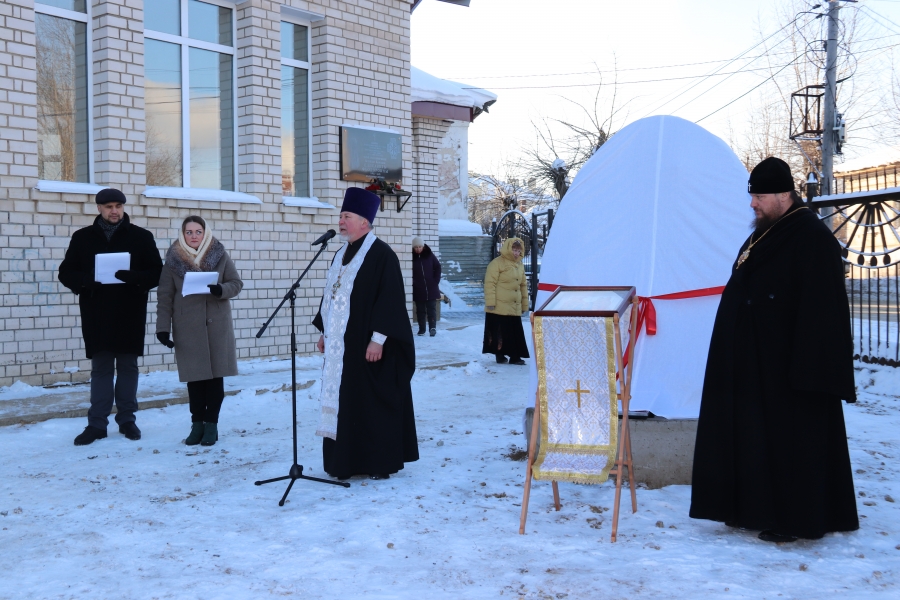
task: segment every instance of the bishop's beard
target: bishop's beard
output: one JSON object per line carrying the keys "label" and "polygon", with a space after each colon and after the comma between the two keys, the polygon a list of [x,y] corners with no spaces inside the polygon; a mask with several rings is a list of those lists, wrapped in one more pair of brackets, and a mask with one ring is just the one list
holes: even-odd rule
{"label": "bishop's beard", "polygon": [[752,220],[750,225],[752,230],[761,232],[765,231],[771,227],[778,219],[767,215],[760,215]]}

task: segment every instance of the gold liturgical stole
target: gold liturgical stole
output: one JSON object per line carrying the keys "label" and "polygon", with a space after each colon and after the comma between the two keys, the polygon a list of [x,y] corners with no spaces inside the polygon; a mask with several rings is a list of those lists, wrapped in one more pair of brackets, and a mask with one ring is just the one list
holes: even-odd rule
{"label": "gold liturgical stole", "polygon": [[534,332],[538,380],[538,397],[540,408],[540,450],[533,467],[533,476],[537,479],[595,484],[605,482],[614,463],[617,450],[618,411],[613,317],[534,316]]}

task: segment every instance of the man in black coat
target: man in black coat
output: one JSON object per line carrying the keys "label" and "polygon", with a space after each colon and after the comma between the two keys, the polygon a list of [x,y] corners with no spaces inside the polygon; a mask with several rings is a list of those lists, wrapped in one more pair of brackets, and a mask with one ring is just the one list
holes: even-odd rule
{"label": "man in black coat", "polygon": [[[128,215],[124,212],[125,196],[120,190],[106,188],[96,195],[99,214],[92,225],[75,232],[59,269],[58,280],[78,296],[86,357],[92,360],[91,385],[91,405],[88,415],[88,426],[75,439],[75,445],[86,445],[107,436],[108,419],[114,402],[117,408],[116,421],[122,434],[132,440],[140,440],[141,433],[136,424],[138,374],[137,357],[143,355],[149,291],[158,285],[162,267],[160,255],[150,232],[131,223]],[[95,277],[96,255],[105,253],[130,253],[130,269],[116,271],[115,276],[122,284],[100,284]]]}
{"label": "man in black coat", "polygon": [[755,167],[748,182],[756,229],[742,246],[721,299],[710,344],[694,455],[691,517],[725,522],[729,526],[760,530],[759,539],[786,543],[799,537],[816,539],[828,532],[856,530],[859,526],[841,400],[855,402],[851,325],[839,242],[817,216],[801,204],[787,163],[771,156]]}
{"label": "man in black coat", "polygon": [[404,467],[404,463],[418,460],[418,451],[410,381],[415,371],[415,353],[399,259],[390,246],[376,237],[371,228],[380,202],[377,195],[359,188],[348,188],[338,221],[341,237],[347,243],[337,251],[328,273],[322,303],[313,323],[323,334],[318,341],[318,351],[326,353],[320,397],[321,413],[317,434],[323,437],[323,462],[326,473],[341,479],[364,473],[374,479],[386,479]]}

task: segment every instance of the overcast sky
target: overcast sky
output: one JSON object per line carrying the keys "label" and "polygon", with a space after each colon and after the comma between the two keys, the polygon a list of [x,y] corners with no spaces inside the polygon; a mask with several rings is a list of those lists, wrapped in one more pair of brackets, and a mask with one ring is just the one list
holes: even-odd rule
{"label": "overcast sky", "polygon": [[[411,44],[412,64],[436,76],[482,86],[500,96],[490,114],[480,116],[470,128],[470,169],[486,170],[504,158],[514,159],[523,145],[534,143],[531,122],[543,117],[573,119],[579,110],[574,103],[591,105],[601,76],[607,92],[601,96],[601,106],[608,110],[615,67],[618,72],[617,105],[623,109],[613,129],[651,114],[672,114],[697,122],[728,142],[731,132],[745,129],[751,107],[766,91],[768,83],[725,108],[721,108],[770,77],[762,59],[725,63],[758,43],[762,36],[777,32],[780,26],[774,18],[774,7],[787,0],[694,0],[687,2],[657,0],[472,0],[469,9],[431,0],[424,0],[413,14]],[[858,49],[867,51],[854,57],[863,72],[888,73],[891,59],[900,59],[898,48],[888,47],[900,43],[900,0],[863,0],[856,5],[843,3],[842,13],[863,10]],[[871,125],[854,137],[854,115],[847,114],[851,141],[846,150],[849,158],[885,145]],[[786,64],[796,57],[784,45],[782,55],[771,58],[774,65]],[[721,66],[723,75],[700,79]],[[771,38],[774,43],[787,36],[787,29]],[[761,47],[746,53],[746,57],[759,56]],[[897,122],[896,110],[889,115]]]}

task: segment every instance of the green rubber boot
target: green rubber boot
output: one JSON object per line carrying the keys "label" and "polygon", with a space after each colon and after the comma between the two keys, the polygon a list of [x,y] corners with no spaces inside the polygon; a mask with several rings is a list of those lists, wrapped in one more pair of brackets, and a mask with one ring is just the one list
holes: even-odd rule
{"label": "green rubber boot", "polygon": [[184,443],[190,446],[196,445],[200,443],[204,433],[204,424],[201,422],[193,422],[192,424],[191,431]]}
{"label": "green rubber boot", "polygon": [[204,423],[204,430],[202,438],[200,444],[204,446],[211,446],[215,444],[218,439],[217,424],[215,423]]}

